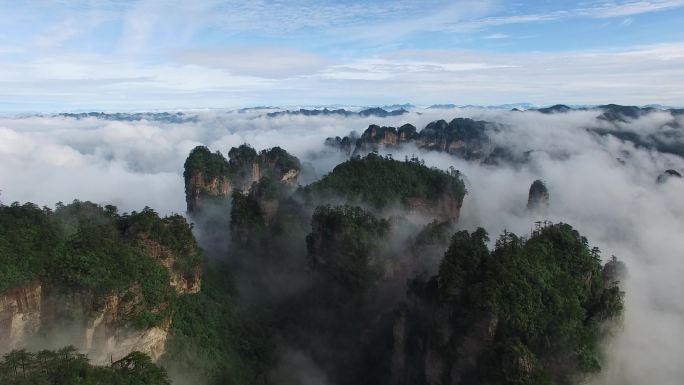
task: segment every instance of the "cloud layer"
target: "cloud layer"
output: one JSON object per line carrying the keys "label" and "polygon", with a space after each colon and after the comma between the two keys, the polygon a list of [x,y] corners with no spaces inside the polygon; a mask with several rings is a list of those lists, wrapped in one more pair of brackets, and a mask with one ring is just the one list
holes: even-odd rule
{"label": "cloud layer", "polygon": [[[119,205],[124,211],[139,210],[147,204],[162,213],[183,212],[185,207],[182,175],[183,162],[190,149],[201,143],[226,153],[230,147],[246,142],[259,149],[278,145],[313,164],[319,174],[326,172],[343,159],[341,154],[324,150],[323,141],[326,136],[346,135],[353,130],[360,132],[371,123],[396,126],[408,122],[422,128],[431,120],[461,116],[505,123],[508,127],[491,137],[498,144],[523,151],[533,150],[530,162],[522,166],[485,166],[459,160],[445,154],[432,152],[422,153],[414,147],[391,151],[395,158],[416,154],[424,158],[427,164],[444,169],[452,165],[464,172],[469,192],[464,203],[460,227],[472,229],[483,225],[494,237],[505,229],[522,234],[529,233],[537,219],[525,212],[528,188],[534,179],[544,179],[549,189],[552,202],[547,219],[570,223],[602,249],[604,260],[615,254],[628,264],[630,279],[626,282],[627,306],[624,328],[607,347],[609,363],[600,377],[593,381],[598,384],[677,384],[684,375],[680,360],[684,353],[684,307],[680,301],[684,288],[684,260],[680,257],[684,246],[684,208],[681,204],[684,182],[676,178],[659,185],[655,183],[656,176],[666,169],[684,170],[684,161],[679,157],[640,149],[609,136],[600,137],[584,129],[601,125],[595,111],[578,111],[565,114],[545,115],[536,112],[516,113],[503,110],[455,109],[446,111],[428,110],[393,118],[325,117],[283,116],[276,118],[259,117],[260,112],[201,111],[197,122],[172,124],[149,121],[126,122],[52,117],[0,118],[0,200],[6,204],[15,200],[50,205],[75,198]],[[667,112],[659,112],[622,125],[624,129],[647,134],[672,118]]]}

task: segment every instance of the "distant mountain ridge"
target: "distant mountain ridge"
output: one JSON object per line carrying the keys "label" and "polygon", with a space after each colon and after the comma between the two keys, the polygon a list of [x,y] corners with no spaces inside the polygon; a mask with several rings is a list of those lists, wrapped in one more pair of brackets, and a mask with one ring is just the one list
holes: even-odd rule
{"label": "distant mountain ridge", "polygon": [[[468,118],[457,118],[450,121],[442,120],[433,121],[420,131],[410,123],[397,127],[389,127],[371,124],[360,136],[353,134],[343,137],[329,137],[324,141],[327,146],[338,148],[349,155],[361,155],[378,150],[383,147],[392,148],[410,144],[420,149],[444,152],[469,160],[480,161],[489,164],[497,164],[501,162],[520,164],[527,162],[534,148],[523,152],[502,144],[496,145],[491,141],[491,135],[506,128],[506,119],[496,122],[480,121]],[[664,110],[653,107],[626,106],[610,104],[593,107],[575,107],[559,104],[553,106],[527,110],[512,109],[515,113],[526,114],[539,113],[547,115],[564,114],[574,111],[597,111],[596,122],[583,127],[588,131],[601,136],[609,135],[640,147],[684,157],[684,130],[678,116],[684,115],[684,109],[672,109]],[[655,132],[635,132],[628,123],[652,113],[671,113],[672,119],[668,120]]]}
{"label": "distant mountain ridge", "polygon": [[70,118],[80,120],[80,119],[93,118],[102,120],[119,121],[139,121],[144,120],[168,123],[193,123],[198,121],[198,117],[195,115],[191,115],[181,112],[169,113],[171,112],[153,112],[131,113],[123,113],[119,112],[115,113],[95,112],[89,112],[87,113],[60,113],[53,116],[57,117]]}
{"label": "distant mountain ridge", "polygon": [[433,121],[420,131],[410,124],[405,124],[397,128],[374,125],[369,126],[360,137],[347,136],[343,138],[339,137],[330,137],[325,140],[326,145],[337,148],[350,155],[360,155],[377,151],[381,146],[392,147],[401,146],[405,144],[413,144],[422,149],[445,152],[468,159],[481,159],[485,157],[492,151],[490,139],[486,133],[487,129],[494,130],[499,126],[495,123],[475,120],[468,118],[455,118],[449,122],[442,120]]}
{"label": "distant mountain ridge", "polygon": [[272,118],[283,116],[301,115],[304,116],[342,116],[346,117],[350,116],[371,117],[369,116],[377,117],[400,116],[409,113],[409,111],[403,108],[393,110],[389,111],[379,107],[374,107],[372,108],[368,108],[357,112],[345,109],[330,109],[326,108],[320,109],[306,109],[302,108],[294,111],[290,110],[271,112],[266,114],[267,117]]}

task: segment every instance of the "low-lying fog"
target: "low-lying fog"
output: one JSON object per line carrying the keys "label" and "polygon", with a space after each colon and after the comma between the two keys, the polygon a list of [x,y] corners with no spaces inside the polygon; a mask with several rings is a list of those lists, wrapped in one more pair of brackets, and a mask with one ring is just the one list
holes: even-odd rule
{"label": "low-lying fog", "polygon": [[[596,121],[596,111],[578,111],[550,116],[535,112],[520,113],[501,110],[455,109],[451,110],[428,110],[390,118],[280,116],[276,118],[258,117],[259,112],[240,113],[217,111],[199,112],[197,122],[174,124],[146,121],[129,122],[55,117],[0,118],[0,202],[28,201],[51,206],[58,201],[70,202],[74,198],[118,205],[122,211],[140,210],[144,206],[152,207],[162,214],[185,211],[184,190],[182,175],[184,159],[194,146],[202,144],[226,154],[231,147],[247,142],[257,149],[280,146],[305,161],[311,161],[319,174],[323,174],[346,158],[340,153],[323,147],[325,137],[347,135],[351,130],[360,133],[371,123],[395,126],[410,122],[420,130],[430,121],[461,116],[503,123],[510,127],[492,136],[497,144],[523,151],[533,150],[530,162],[522,166],[487,166],[463,161],[442,153],[424,152],[410,148],[391,152],[397,160],[415,154],[425,159],[426,164],[444,169],[452,165],[463,172],[469,192],[464,202],[460,226],[466,228],[485,227],[494,238],[505,229],[520,234],[529,233],[537,219],[568,222],[589,238],[589,244],[601,247],[604,261],[614,254],[626,263],[629,271],[624,329],[608,347],[609,364],[595,384],[679,384],[684,376],[684,303],[681,299],[684,294],[684,180],[672,178],[663,184],[655,184],[656,176],[667,169],[684,170],[684,159],[634,147],[610,136],[600,137],[584,129],[605,124]],[[534,179],[544,179],[550,192],[551,205],[546,218],[530,218],[525,210],[528,188]],[[656,112],[624,125],[622,129],[642,134],[653,131],[672,118],[668,112]]]}

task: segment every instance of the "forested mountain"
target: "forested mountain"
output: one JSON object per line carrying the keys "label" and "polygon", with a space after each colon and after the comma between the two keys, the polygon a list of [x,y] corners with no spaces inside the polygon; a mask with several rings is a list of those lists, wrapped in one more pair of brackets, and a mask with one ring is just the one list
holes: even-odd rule
{"label": "forested mountain", "polygon": [[[459,158],[475,162],[494,165],[519,165],[529,162],[530,153],[539,149],[532,147],[526,148],[517,148],[507,143],[495,143],[493,138],[502,132],[510,131],[511,127],[506,120],[500,121],[490,121],[459,117],[448,122],[444,120],[434,120],[421,129],[407,123],[398,127],[373,125],[368,126],[361,135],[350,135],[343,137],[329,137],[324,141],[327,146],[338,149],[348,155],[362,155],[377,151],[392,151],[413,146],[419,150],[444,152]],[[684,131],[678,118],[681,114],[681,110],[650,107],[624,106],[613,104],[574,108],[561,104],[543,108],[513,111],[524,116],[539,113],[550,116],[556,116],[574,112],[583,112],[596,114],[593,122],[580,128],[602,137],[613,137],[632,144],[638,147],[684,157]],[[657,116],[657,128],[650,130],[635,130],[631,125],[639,119]],[[563,154],[551,154],[555,157],[562,157]]]}
{"label": "forested mountain", "polygon": [[[161,218],[153,209],[121,214],[115,207],[77,201],[51,209],[30,204],[0,205],[0,293],[0,336],[6,347],[1,377],[10,384],[55,383],[167,384],[167,375],[181,384],[297,384],[312,381],[310,375],[338,385],[545,384],[576,384],[602,369],[601,343],[620,322],[624,302],[619,282],[626,268],[614,258],[604,266],[598,249],[569,224],[540,222],[529,237],[505,232],[493,243],[484,229],[467,232],[458,226],[467,191],[461,172],[428,167],[417,156],[400,160],[374,153],[372,146],[416,142],[433,151],[455,151],[461,156],[477,158],[490,143],[486,131],[499,128],[481,120],[434,121],[418,134],[413,126],[391,127],[371,126],[357,142],[356,147],[370,146],[368,154],[352,156],[309,185],[297,184],[303,162],[279,147],[258,151],[246,144],[229,149],[227,158],[200,145],[192,150],[185,161],[184,180],[189,222],[181,214]],[[539,179],[531,185],[528,206],[530,218],[549,206],[549,191]],[[56,338],[60,330],[72,330],[66,338]]]}
{"label": "forested mountain", "polygon": [[[613,260],[604,268],[597,249],[569,225],[544,223],[528,238],[504,233],[490,252],[486,231],[480,229],[473,233],[458,231],[458,214],[466,192],[460,173],[427,168],[419,159],[396,160],[371,153],[341,163],[317,182],[296,188],[268,176],[253,180],[251,188],[211,198],[216,204],[215,212],[192,212],[192,220],[205,224],[204,216],[229,215],[231,221],[211,222],[211,231],[231,240],[223,262],[211,262],[220,274],[205,275],[205,288],[212,284],[213,290],[200,293],[200,303],[185,305],[198,310],[176,312],[170,350],[163,362],[196,362],[216,384],[232,380],[241,383],[302,383],[301,373],[289,373],[290,355],[307,357],[334,384],[519,384],[573,383],[600,369],[601,361],[598,346],[622,313],[622,293],[618,287],[620,263]],[[211,309],[207,319],[198,308]],[[438,206],[445,200],[453,201],[452,205]],[[189,159],[204,149],[194,149]],[[262,368],[276,368],[263,375]],[[194,356],[204,357],[199,364]]]}
{"label": "forested mountain", "polygon": [[149,354],[156,361],[163,353],[177,297],[200,291],[202,254],[184,217],[177,215],[161,218],[150,208],[128,214],[119,214],[114,206],[101,206],[88,202],[75,201],[67,206],[59,203],[54,211],[31,204],[0,206],[0,263],[0,316],[3,321],[0,325],[0,348],[5,352],[15,347],[50,346],[66,343],[74,345],[98,364],[120,358],[136,350]]}

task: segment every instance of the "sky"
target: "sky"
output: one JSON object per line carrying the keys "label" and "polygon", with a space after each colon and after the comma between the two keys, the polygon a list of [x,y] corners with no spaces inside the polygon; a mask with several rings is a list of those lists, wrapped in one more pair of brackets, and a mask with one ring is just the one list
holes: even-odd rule
{"label": "sky", "polygon": [[684,0],[626,1],[499,1],[495,0],[461,1],[366,1],[290,0],[218,1],[34,0],[20,1],[0,0],[0,112],[115,111],[203,108],[227,108],[266,105],[377,105],[408,102],[420,105],[443,103],[490,105],[519,102],[539,104],[600,104],[604,103],[684,105]]}

